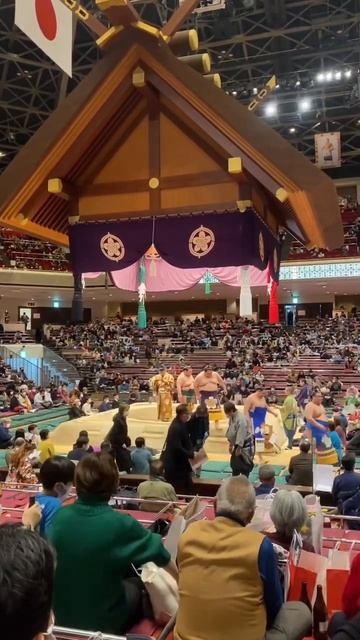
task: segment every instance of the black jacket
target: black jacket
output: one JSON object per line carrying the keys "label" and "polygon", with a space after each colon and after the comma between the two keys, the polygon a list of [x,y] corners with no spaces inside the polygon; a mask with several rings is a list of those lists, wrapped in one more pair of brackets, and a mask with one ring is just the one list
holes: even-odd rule
{"label": "black jacket", "polygon": [[350,620],[344,623],[337,631],[333,636],[332,634],[332,640],[360,640],[360,612]]}
{"label": "black jacket", "polygon": [[112,449],[114,452],[119,471],[125,471],[130,474],[131,466],[131,460],[130,453],[126,447],[128,436],[128,430],[126,418],[119,416],[115,416],[113,422],[113,426],[107,438],[111,445]]}
{"label": "black jacket", "polygon": [[187,423],[183,423],[176,418],[172,422],[169,427],[163,459],[165,471],[165,475],[174,476],[174,475],[179,476],[191,472],[192,468],[189,460],[194,457],[194,452],[189,435]]}

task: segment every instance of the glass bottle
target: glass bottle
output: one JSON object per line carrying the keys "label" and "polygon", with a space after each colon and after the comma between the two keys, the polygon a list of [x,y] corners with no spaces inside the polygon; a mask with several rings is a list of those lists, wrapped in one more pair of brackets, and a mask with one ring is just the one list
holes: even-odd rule
{"label": "glass bottle", "polygon": [[312,610],[312,608],[308,593],[307,584],[306,582],[302,582],[300,598],[300,602],[301,601],[308,607],[311,612]]}
{"label": "glass bottle", "polygon": [[328,613],[322,590],[322,586],[318,584],[316,599],[314,604],[313,613],[313,636],[314,640],[327,640],[328,636],[327,632],[328,626]]}

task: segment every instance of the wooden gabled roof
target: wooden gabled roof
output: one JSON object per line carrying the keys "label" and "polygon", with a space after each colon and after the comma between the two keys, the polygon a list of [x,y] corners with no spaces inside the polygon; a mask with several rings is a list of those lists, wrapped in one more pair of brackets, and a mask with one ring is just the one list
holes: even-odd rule
{"label": "wooden gabled roof", "polygon": [[[232,208],[238,203],[252,203],[271,227],[283,226],[305,243],[333,249],[343,244],[343,232],[335,188],[331,179],[316,167],[275,131],[244,106],[176,58],[164,41],[133,27],[128,27],[118,35],[112,47],[90,73],[41,127],[0,177],[0,223],[61,244],[67,244],[68,219],[92,220]],[[49,179],[60,179],[66,187],[60,196],[48,192]],[[143,70],[144,83],[134,82],[134,76]],[[231,168],[232,162],[238,167],[234,172]]]}

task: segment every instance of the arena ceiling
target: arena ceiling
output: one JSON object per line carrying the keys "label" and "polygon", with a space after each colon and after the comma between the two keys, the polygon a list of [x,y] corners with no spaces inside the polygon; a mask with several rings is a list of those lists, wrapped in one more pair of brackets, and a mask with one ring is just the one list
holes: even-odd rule
{"label": "arena ceiling", "polygon": [[[212,58],[214,71],[220,73],[224,90],[248,105],[274,73],[277,79],[277,88],[257,109],[258,116],[265,120],[312,160],[314,160],[314,133],[340,131],[342,140],[342,167],[328,172],[335,178],[359,176],[360,145],[360,0],[226,0],[226,9],[191,15],[188,25],[197,27],[202,50],[208,50]],[[74,47],[74,75],[70,80],[21,32],[14,25],[14,12],[15,0],[0,0],[0,171],[4,169],[46,118],[91,69],[100,55],[93,37],[82,23],[78,23]],[[171,14],[178,0],[133,0],[143,19],[161,26]],[[104,22],[104,16],[95,9],[95,0],[83,0],[82,4]],[[213,0],[202,0],[210,5]]]}

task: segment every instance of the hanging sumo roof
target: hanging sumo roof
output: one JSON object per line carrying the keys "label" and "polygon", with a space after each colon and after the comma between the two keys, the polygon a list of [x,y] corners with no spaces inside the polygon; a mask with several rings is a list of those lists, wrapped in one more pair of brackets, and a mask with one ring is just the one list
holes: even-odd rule
{"label": "hanging sumo roof", "polygon": [[281,225],[306,244],[333,249],[343,244],[343,232],[336,191],[332,180],[261,119],[175,55],[168,44],[169,36],[139,21],[132,23],[127,17],[134,8],[117,0],[97,2],[107,6],[108,18],[124,23],[107,31],[98,43],[104,47],[104,57],[39,129],[0,177],[0,224],[24,230],[28,233],[64,245],[68,245],[67,226],[76,221],[101,221],[113,219],[239,209],[239,213],[252,206],[274,231]]}

